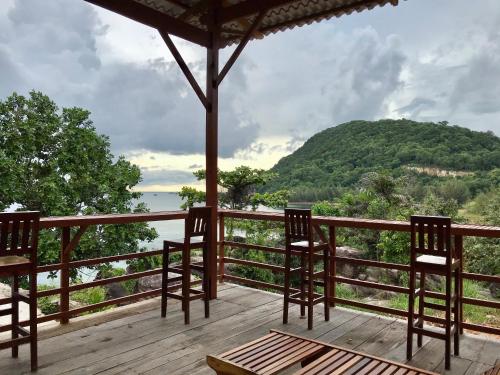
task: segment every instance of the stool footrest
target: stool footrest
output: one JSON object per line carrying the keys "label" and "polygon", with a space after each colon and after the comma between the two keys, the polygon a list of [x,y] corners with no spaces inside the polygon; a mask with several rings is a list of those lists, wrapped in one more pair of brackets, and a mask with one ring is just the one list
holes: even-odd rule
{"label": "stool footrest", "polygon": [[30,342],[30,338],[31,339],[28,335],[28,337],[22,337],[14,339],[8,340],[9,341],[0,342],[0,350],[1,350],[5,349],[24,344]]}
{"label": "stool footrest", "polygon": [[6,309],[0,310],[0,316],[4,316],[11,315],[12,313],[12,308],[8,308]]}
{"label": "stool footrest", "polygon": [[[422,335],[438,339],[445,340],[447,336],[445,332],[439,332],[417,327],[415,325],[411,328],[414,334],[422,334]],[[450,331],[450,336],[453,336],[457,328],[457,326],[453,323],[452,323]],[[441,327],[441,331],[444,329],[442,328]]]}
{"label": "stool footrest", "polygon": [[[204,291],[190,288],[189,290],[190,294],[188,298],[189,298],[190,302],[192,300],[201,299],[205,297],[205,295]],[[179,300],[183,300],[183,296],[179,293],[168,292],[164,294],[168,297]]]}
{"label": "stool footrest", "polygon": [[24,328],[20,326],[16,326],[15,329],[16,332],[21,335],[25,337],[28,336],[30,336],[30,332]]}
{"label": "stool footrest", "polygon": [[435,303],[425,302],[425,300],[423,304],[424,308],[430,308],[435,310],[446,311],[446,306]]}

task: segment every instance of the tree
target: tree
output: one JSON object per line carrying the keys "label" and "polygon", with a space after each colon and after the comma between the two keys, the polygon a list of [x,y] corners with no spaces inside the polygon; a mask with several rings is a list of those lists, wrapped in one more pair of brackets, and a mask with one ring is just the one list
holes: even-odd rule
{"label": "tree", "polygon": [[[246,209],[251,206],[255,210],[261,204],[269,207],[278,208],[286,207],[288,202],[289,196],[288,190],[283,189],[273,193],[267,193],[263,194],[257,193],[257,187],[264,185],[273,178],[276,177],[276,174],[262,169],[253,169],[247,166],[240,166],[232,171],[218,171],[218,185],[225,190],[219,194],[219,207],[240,210]],[[184,209],[191,207],[196,203],[201,203],[205,201],[205,193],[190,187],[184,186],[178,196],[187,201],[180,207]],[[193,173],[199,181],[203,180],[207,177],[205,170],[199,170]]]}
{"label": "tree", "polygon": [[[140,169],[120,156],[115,160],[111,153],[109,140],[106,136],[97,134],[90,117],[90,112],[81,108],[64,108],[60,111],[54,102],[40,92],[31,91],[29,97],[13,94],[0,104],[0,171],[2,178],[0,190],[0,210],[17,203],[19,210],[39,210],[42,216],[79,215],[142,212],[147,211],[146,205],[137,201],[142,194],[130,190],[141,181]],[[100,226],[89,228],[72,255],[76,259],[134,252],[140,250],[139,241],[152,241],[157,233],[145,223],[128,225]],[[39,245],[41,265],[58,261],[60,244],[58,229],[41,232]]]}

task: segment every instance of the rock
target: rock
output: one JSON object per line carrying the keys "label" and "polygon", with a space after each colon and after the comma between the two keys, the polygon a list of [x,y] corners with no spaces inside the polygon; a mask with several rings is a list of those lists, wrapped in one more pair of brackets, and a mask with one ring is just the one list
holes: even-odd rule
{"label": "rock", "polygon": [[398,295],[396,292],[386,291],[380,291],[382,292],[377,292],[377,294],[375,296],[376,299],[383,300],[390,300]]}
{"label": "rock", "polygon": [[385,274],[385,270],[381,268],[375,267],[371,267],[367,268],[366,272],[368,276],[368,280],[370,281],[377,282],[382,282]]}
{"label": "rock", "polygon": [[122,283],[113,283],[106,286],[106,299],[111,299],[123,297],[129,294],[128,293],[128,292],[124,287]]}
{"label": "rock", "polygon": [[362,273],[358,275],[358,279],[363,281],[367,280],[368,277],[367,274]]}
{"label": "rock", "polygon": [[[339,262],[337,266],[337,273],[338,275],[350,278],[357,278],[362,271],[362,267],[357,265]],[[345,246],[336,248],[336,255],[338,256],[359,259],[361,259],[363,255],[361,250]]]}
{"label": "rock", "polygon": [[[152,290],[162,288],[162,275],[160,274],[155,275],[143,277],[138,280],[138,292],[144,292]],[[179,274],[169,272],[169,278],[179,277]],[[182,283],[179,281],[177,282],[170,282],[168,286],[179,285]],[[195,279],[197,278],[193,275],[191,275],[191,281],[197,280]]]}
{"label": "rock", "polygon": [[500,298],[500,283],[491,283],[489,287],[490,293],[492,297],[496,298]]}

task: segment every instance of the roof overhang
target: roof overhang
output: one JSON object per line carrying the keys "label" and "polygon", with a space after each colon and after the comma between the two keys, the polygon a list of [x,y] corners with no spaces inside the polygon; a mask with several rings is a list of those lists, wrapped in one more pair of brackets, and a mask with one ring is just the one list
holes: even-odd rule
{"label": "roof overhang", "polygon": [[85,0],[146,25],[205,47],[210,47],[209,25],[216,25],[220,31],[221,47],[240,42],[257,19],[260,23],[252,31],[251,39],[259,38],[282,31],[355,12],[359,12],[388,4],[396,6],[399,0],[243,0],[223,0],[219,1],[209,0]]}

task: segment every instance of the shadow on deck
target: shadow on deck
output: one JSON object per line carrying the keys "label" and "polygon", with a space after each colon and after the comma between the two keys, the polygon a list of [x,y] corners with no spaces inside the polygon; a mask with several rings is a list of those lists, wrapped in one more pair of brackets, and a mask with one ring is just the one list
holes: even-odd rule
{"label": "shadow on deck", "polygon": [[[273,328],[313,338],[400,362],[405,362],[406,344],[406,322],[400,320],[342,308],[332,309],[330,322],[324,322],[321,306],[316,307],[315,327],[311,332],[307,330],[307,321],[299,318],[297,305],[290,309],[290,324],[282,326],[282,299],[280,295],[263,292],[230,284],[220,285],[219,298],[211,303],[211,316],[208,320],[203,317],[202,303],[196,301],[192,303],[191,325],[184,326],[179,302],[171,303],[166,319],[160,319],[159,299],[146,301],[142,308],[121,308],[121,312],[111,311],[77,319],[70,326],[41,330],[39,345],[39,374],[166,374],[170,375],[187,374],[215,374],[205,363],[206,354],[217,354],[266,334]],[[451,374],[479,374],[493,365],[500,356],[500,341],[477,335],[465,334],[461,341],[461,357],[452,357]],[[412,366],[444,373],[444,343],[439,340],[424,338],[424,346],[416,352],[411,362]],[[21,346],[19,359],[10,359],[10,350],[0,351],[0,374],[18,374],[29,373],[29,352],[27,346]]]}

